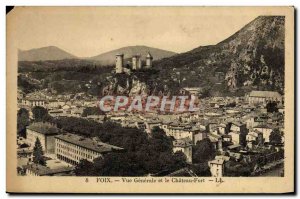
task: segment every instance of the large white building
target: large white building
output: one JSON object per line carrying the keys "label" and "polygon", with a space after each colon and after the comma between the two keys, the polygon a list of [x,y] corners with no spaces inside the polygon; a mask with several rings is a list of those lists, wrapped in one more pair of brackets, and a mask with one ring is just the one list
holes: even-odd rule
{"label": "large white building", "polygon": [[175,139],[179,139],[188,138],[193,142],[191,143],[195,144],[199,141],[205,139],[203,138],[207,138],[207,133],[202,130],[201,130],[198,128],[196,128],[184,125],[172,124],[164,124],[160,126],[165,132],[167,136],[173,137]]}
{"label": "large white building", "polygon": [[252,104],[262,103],[265,104],[268,102],[272,102],[273,101],[281,103],[282,101],[282,95],[277,92],[271,91],[251,91],[248,96],[245,97],[247,98],[249,103]]}
{"label": "large white building", "polygon": [[49,123],[37,122],[39,123],[34,123],[30,125],[26,128],[26,140],[27,142],[30,146],[30,148],[34,148],[37,138],[39,138],[40,141],[43,149],[45,153],[54,153],[54,147],[55,149],[54,143],[55,139],[54,137],[59,134],[63,132],[62,131],[51,124]]}
{"label": "large white building", "polygon": [[111,152],[123,151],[123,148],[122,148],[104,143],[94,138],[89,138],[69,133],[65,133],[67,134],[62,134],[55,137],[55,154],[57,158],[70,164],[75,165],[77,164],[83,159],[87,160],[91,162],[96,158],[101,157],[103,157],[103,154]]}
{"label": "large white building", "polygon": [[262,133],[263,134],[264,142],[268,142],[270,141],[269,137],[270,137],[272,130],[273,132],[273,127],[269,125],[265,124],[266,125],[262,124],[264,125],[258,125],[254,127],[253,128],[254,131],[257,131]]}
{"label": "large white building", "polygon": [[184,153],[187,159],[188,164],[189,163],[192,163],[192,144],[193,146],[192,140],[191,140],[188,138],[184,138],[182,139],[174,140],[173,143],[173,152],[176,153],[178,151],[180,151]]}
{"label": "large white building", "polygon": [[29,97],[31,98],[26,98],[22,99],[21,104],[22,102],[23,107],[24,106],[32,107],[39,106],[45,107],[46,101],[47,100],[39,98],[35,98]]}
{"label": "large white building", "polygon": [[229,161],[229,157],[227,156],[216,156],[214,160],[208,162],[208,166],[210,167],[211,176],[214,177],[223,177],[225,172],[224,173],[225,167],[225,162]]}
{"label": "large white building", "polygon": [[163,126],[163,130],[165,131],[167,136],[174,137],[176,139],[188,138],[193,141],[194,140],[194,136],[199,130],[198,131],[196,130],[189,129],[178,126],[179,127],[174,126],[170,126],[166,127]]}

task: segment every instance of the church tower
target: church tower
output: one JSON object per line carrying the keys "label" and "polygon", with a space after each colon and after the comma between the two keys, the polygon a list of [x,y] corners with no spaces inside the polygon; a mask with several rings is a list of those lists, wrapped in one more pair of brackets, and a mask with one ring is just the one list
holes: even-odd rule
{"label": "church tower", "polygon": [[150,53],[149,51],[146,57],[146,68],[152,68],[152,62],[153,58],[151,54]]}
{"label": "church tower", "polygon": [[122,54],[117,54],[116,57],[116,63],[115,67],[116,73],[122,73],[123,71],[123,61],[124,55]]}

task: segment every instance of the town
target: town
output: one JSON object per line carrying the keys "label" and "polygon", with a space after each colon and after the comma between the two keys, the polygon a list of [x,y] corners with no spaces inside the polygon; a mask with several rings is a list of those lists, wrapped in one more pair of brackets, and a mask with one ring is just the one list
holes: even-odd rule
{"label": "town", "polygon": [[133,111],[148,111],[153,108],[158,106],[160,111],[168,110],[170,112],[178,111],[179,112],[187,111],[193,112],[199,109],[195,106],[196,96],[193,95],[189,96],[174,96],[169,100],[170,97],[166,96],[161,98],[157,96],[146,96],[146,98],[143,96],[134,96],[134,98],[129,98],[125,96],[117,96],[115,99],[114,96],[105,96],[99,100],[99,109],[105,112],[113,111],[111,110],[117,111],[121,109],[126,107],[128,112]]}
{"label": "town", "polygon": [[[54,94],[41,90],[26,94],[18,94],[18,136],[17,140],[18,154],[18,175],[49,176],[100,175],[111,176],[204,176],[220,177],[228,176],[283,176],[284,152],[284,96],[275,91],[255,90],[248,92],[243,96],[213,97],[199,98],[200,87],[185,87],[179,91],[197,101],[198,109],[190,111],[188,108],[179,112],[162,109],[156,104],[143,111],[128,111],[120,106],[113,111],[106,112],[100,109],[98,97],[83,93]],[[124,66],[123,54],[117,54],[114,74],[120,74],[133,72],[142,68],[147,69],[152,67],[152,56],[149,52],[146,57],[146,65],[142,66],[140,55],[134,56],[130,65]],[[147,164],[147,168],[142,170],[138,168],[128,171],[131,161],[136,164],[141,159]],[[143,159],[143,156],[158,157],[159,163]],[[172,154],[169,158],[160,157],[164,154]],[[121,166],[116,164],[126,164]]]}

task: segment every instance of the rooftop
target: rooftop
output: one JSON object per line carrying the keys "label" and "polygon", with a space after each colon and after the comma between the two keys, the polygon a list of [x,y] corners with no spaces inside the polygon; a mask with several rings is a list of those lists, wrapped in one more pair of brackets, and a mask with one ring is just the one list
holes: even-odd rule
{"label": "rooftop", "polygon": [[188,177],[195,177],[195,175],[192,170],[188,169],[190,168],[185,167],[185,168],[180,169],[173,172],[167,175],[168,176]]}
{"label": "rooftop", "polygon": [[178,139],[173,141],[173,146],[176,147],[187,147],[192,145],[192,140],[191,140],[188,138],[181,138],[183,139]]}
{"label": "rooftop", "polygon": [[74,134],[68,133],[64,133],[66,134],[57,135],[55,138],[71,143],[82,147],[94,151],[101,153],[103,153],[120,150],[124,150],[123,148],[104,143],[95,139],[89,138]]}
{"label": "rooftop", "polygon": [[272,129],[272,126],[266,124],[262,124],[260,125],[255,126],[252,128],[261,128]]}
{"label": "rooftop", "polygon": [[242,122],[236,121],[231,123],[234,125],[240,127],[244,125]]}
{"label": "rooftop", "polygon": [[235,145],[231,145],[226,148],[230,149],[233,149],[241,147],[241,145],[237,144]]}
{"label": "rooftop", "polygon": [[30,165],[25,165],[24,168],[25,168],[32,171],[34,173],[40,176],[49,175],[57,174],[58,173],[69,172],[73,170],[75,168],[73,167],[64,167],[55,169],[51,169],[45,166],[44,166],[37,164],[28,164]]}
{"label": "rooftop", "polygon": [[271,91],[251,91],[249,95],[249,97],[277,97],[277,98],[282,96],[277,92]]}
{"label": "rooftop", "polygon": [[151,52],[148,52],[146,57],[149,58],[153,58],[151,54],[149,53]]}
{"label": "rooftop", "polygon": [[211,164],[215,164],[222,165],[223,164],[225,160],[223,159],[216,159],[208,162]]}

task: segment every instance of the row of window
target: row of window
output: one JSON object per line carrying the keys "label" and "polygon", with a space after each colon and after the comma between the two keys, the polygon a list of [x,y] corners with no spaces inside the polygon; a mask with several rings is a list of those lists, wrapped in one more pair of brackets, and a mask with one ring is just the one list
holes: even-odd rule
{"label": "row of window", "polygon": [[180,133],[185,134],[183,133],[187,134],[191,134],[194,132],[180,130],[167,129],[166,132],[169,133]]}
{"label": "row of window", "polygon": [[83,158],[87,159],[91,159],[95,158],[95,157],[100,155],[100,154],[94,151],[89,150],[74,144],[67,143],[57,139],[56,146],[56,152],[59,153],[66,155],[78,160]]}
{"label": "row of window", "polygon": [[71,160],[71,159],[61,155],[57,154],[57,158],[73,165],[74,165],[78,164],[81,159],[76,159],[76,162],[75,160]]}
{"label": "row of window", "polygon": [[84,153],[93,155],[97,155],[100,154],[94,151],[90,150],[89,150],[79,146],[71,144],[66,143],[60,144],[61,143],[56,143],[57,148],[65,149],[66,151],[71,152],[77,154],[84,154]]}
{"label": "row of window", "polygon": [[94,158],[94,156],[84,153],[80,153],[79,155],[71,153],[67,151],[59,149],[57,149],[57,154],[62,154],[68,157],[70,157],[77,160],[84,159],[89,159],[93,160]]}

